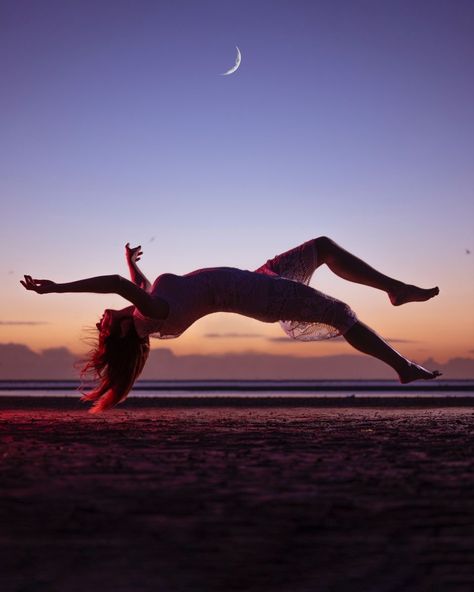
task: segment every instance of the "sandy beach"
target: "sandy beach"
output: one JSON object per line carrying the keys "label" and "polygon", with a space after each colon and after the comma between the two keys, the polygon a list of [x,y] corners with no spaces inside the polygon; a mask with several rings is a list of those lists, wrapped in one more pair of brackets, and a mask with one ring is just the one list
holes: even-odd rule
{"label": "sandy beach", "polygon": [[173,592],[253,591],[315,592],[470,591],[474,589],[474,409],[470,406],[409,408],[377,407],[191,407],[124,406],[98,417],[58,400],[52,405],[8,404],[1,411],[0,589],[4,592],[154,591]]}

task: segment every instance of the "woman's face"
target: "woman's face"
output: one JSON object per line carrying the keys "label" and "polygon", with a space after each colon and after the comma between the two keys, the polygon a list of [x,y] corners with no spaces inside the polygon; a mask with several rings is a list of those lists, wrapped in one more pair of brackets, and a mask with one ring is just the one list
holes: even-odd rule
{"label": "woman's face", "polygon": [[106,309],[105,310],[100,320],[96,325],[97,328],[102,336],[106,337],[113,334],[120,334],[123,332],[122,329],[123,321],[131,319],[130,314],[125,314],[122,310]]}
{"label": "woman's face", "polygon": [[106,309],[103,313],[100,321],[95,325],[101,334],[109,334],[111,326],[113,322],[113,318],[111,314],[111,309]]}

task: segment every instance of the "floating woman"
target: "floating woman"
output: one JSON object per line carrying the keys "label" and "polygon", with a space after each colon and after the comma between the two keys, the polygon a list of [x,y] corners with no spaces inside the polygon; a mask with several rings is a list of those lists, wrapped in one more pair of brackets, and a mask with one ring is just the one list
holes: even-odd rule
{"label": "floating woman", "polygon": [[438,288],[425,289],[396,280],[377,271],[327,237],[320,236],[275,257],[254,271],[225,267],[200,269],[182,276],[166,273],[158,276],[152,286],[137,266],[142,254],[140,246],[133,248],[126,244],[126,255],[131,281],[116,275],[100,276],[67,283],[58,283],[25,275],[21,285],[39,294],[73,292],[116,293],[132,304],[121,310],[106,309],[96,326],[99,332],[98,344],[85,365],[83,372],[92,372],[98,383],[95,388],[83,396],[83,400],[95,403],[90,412],[99,412],[112,407],[125,399],[142,370],[149,353],[149,335],[164,339],[178,337],[196,321],[206,315],[217,312],[232,312],[270,323],[280,321],[283,329],[291,338],[304,341],[327,339],[342,335],[351,346],[388,364],[397,373],[401,384],[420,379],[433,379],[441,375],[438,371],[430,371],[405,358],[366,325],[362,323],[348,305],[308,286],[309,281],[317,268],[325,263],[336,275],[349,281],[369,286],[386,292],[392,304],[398,306],[409,302],[429,300],[440,292]]}

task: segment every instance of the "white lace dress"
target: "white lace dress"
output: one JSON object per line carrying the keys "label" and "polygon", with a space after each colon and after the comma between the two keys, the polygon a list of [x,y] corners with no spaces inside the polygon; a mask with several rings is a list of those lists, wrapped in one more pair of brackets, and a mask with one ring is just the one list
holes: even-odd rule
{"label": "white lace dress", "polygon": [[291,338],[305,341],[331,338],[345,333],[358,320],[353,311],[345,304],[312,288],[308,284],[318,264],[314,241],[309,241],[269,260],[255,271],[250,271],[227,267],[201,269],[182,276],[166,273],[156,279],[150,291],[151,295],[165,300],[169,305],[169,313],[166,319],[158,320],[145,317],[135,308],[134,320],[137,331],[141,337],[150,336],[166,339],[178,337],[197,320],[208,314],[219,312],[232,312],[270,323],[279,321],[283,329]]}

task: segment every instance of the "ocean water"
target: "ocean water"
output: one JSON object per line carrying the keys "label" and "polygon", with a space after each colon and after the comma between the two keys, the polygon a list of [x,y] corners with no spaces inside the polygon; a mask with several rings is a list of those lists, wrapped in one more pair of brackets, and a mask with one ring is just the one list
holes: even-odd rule
{"label": "ocean water", "polygon": [[[333,380],[315,381],[302,380],[296,381],[220,381],[138,381],[129,396],[143,398],[177,398],[181,397],[192,398],[279,398],[340,398],[368,397],[381,398],[392,397],[423,398],[474,397],[474,380],[443,380],[421,381],[402,386],[397,381],[381,380],[351,380],[337,381]],[[79,382],[73,380],[57,381],[5,380],[0,382],[0,397],[10,396],[49,397],[73,397],[81,395],[78,391]]]}

